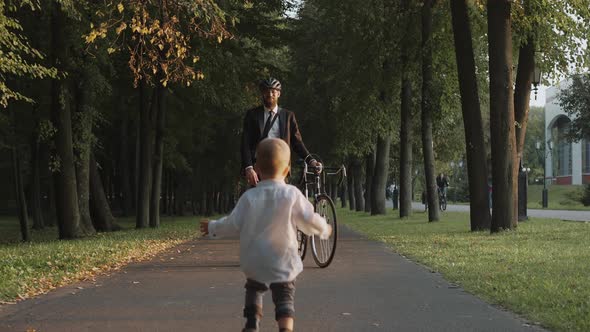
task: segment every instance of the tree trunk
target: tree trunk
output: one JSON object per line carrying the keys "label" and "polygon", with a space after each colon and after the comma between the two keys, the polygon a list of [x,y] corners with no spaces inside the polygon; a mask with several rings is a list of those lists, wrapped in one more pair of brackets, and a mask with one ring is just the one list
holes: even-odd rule
{"label": "tree trunk", "polygon": [[[56,130],[54,137],[57,157],[59,158],[60,168],[54,175],[54,180],[56,199],[56,208],[60,239],[70,239],[80,236],[80,218],[78,206],[72,137],[72,126],[68,92],[63,78],[62,80],[52,80],[51,87],[51,115],[53,124]],[[64,43],[66,37],[63,32],[66,25],[65,16],[61,11],[57,3],[53,3],[51,28],[52,32],[52,64],[60,70],[68,57],[65,53],[68,48]]]}
{"label": "tree trunk", "polygon": [[516,146],[518,154],[518,160],[522,159],[522,152],[524,144],[528,118],[532,79],[535,63],[534,54],[535,46],[531,36],[524,45],[520,47],[515,88],[514,100],[515,120],[517,124],[515,129],[516,141]]}
{"label": "tree trunk", "polygon": [[90,201],[89,174],[89,151],[85,151],[80,154],[79,160],[76,164],[76,179],[80,217],[80,230],[85,236],[94,234],[96,231],[93,226],[91,216],[89,199]]}
{"label": "tree trunk", "polygon": [[488,193],[488,169],[484,139],[484,135],[476,74],[471,32],[466,0],[451,0],[451,7],[453,30],[459,81],[466,147],[466,158],[468,175],[470,202],[470,225],[472,231],[490,229],[490,219]]}
{"label": "tree trunk", "polygon": [[371,196],[372,192],[371,188],[372,188],[375,164],[375,158],[376,152],[374,147],[371,152],[365,157],[365,187],[365,191],[364,196],[365,204],[364,211],[370,213],[372,208],[371,204],[372,198]]}
{"label": "tree trunk", "polygon": [[[135,148],[134,176],[134,183],[133,187],[134,199],[134,206],[136,217],[137,219],[137,212],[139,209],[139,182],[141,159],[141,120],[139,116],[135,130],[136,131]],[[139,86],[140,92],[140,113],[143,106],[145,108],[145,104],[141,105],[141,99],[144,93],[140,91],[144,88],[141,81]]]}
{"label": "tree trunk", "polygon": [[150,227],[155,228],[159,227],[160,223],[160,209],[162,181],[163,156],[164,142],[165,113],[164,100],[165,90],[163,86],[158,85],[156,89],[157,96],[156,98],[157,104],[156,108],[157,116],[156,122],[155,151],[153,158],[153,170],[152,187],[150,211]]}
{"label": "tree trunk", "polygon": [[400,182],[399,191],[400,207],[399,205],[400,218],[409,217],[412,213],[412,165],[413,161],[412,152],[413,138],[412,109],[411,101],[412,96],[409,66],[410,61],[408,53],[408,49],[411,44],[411,26],[413,23],[410,16],[410,0],[405,0],[403,3],[405,14],[405,35],[402,41],[401,59],[402,73],[401,91],[400,146]]}
{"label": "tree trunk", "polygon": [[364,198],[362,184],[362,162],[358,159],[353,160],[353,182],[355,197],[355,210],[361,212],[359,211],[364,211],[364,207],[365,203]]}
{"label": "tree trunk", "polygon": [[516,153],[514,117],[514,102],[512,86],[512,63],[511,2],[504,0],[489,0],[487,6],[488,12],[489,64],[490,72],[490,118],[493,185],[493,210],[491,228],[492,233],[505,229],[513,229],[516,225],[514,198],[516,194],[514,186],[516,179],[515,169]]}
{"label": "tree trunk", "polygon": [[168,183],[169,171],[163,170],[162,177],[162,203],[161,213],[164,215],[169,215],[168,212],[168,199],[169,195],[168,188]]}
{"label": "tree trunk", "polygon": [[120,129],[120,144],[119,149],[120,153],[119,178],[122,194],[122,206],[123,216],[131,216],[133,213],[133,194],[131,184],[131,168],[130,163],[129,134],[129,118],[127,110],[122,110],[123,114],[123,118]]}
{"label": "tree trunk", "polygon": [[24,242],[30,241],[30,234],[28,224],[28,217],[26,201],[26,197],[24,192],[23,179],[21,168],[20,156],[16,147],[12,147],[12,158],[15,194],[19,221],[22,240]]}
{"label": "tree trunk", "polygon": [[386,196],[385,198],[387,180],[389,165],[389,155],[391,139],[389,135],[378,138],[376,152],[375,170],[373,176],[373,182],[371,187],[372,191],[370,205],[371,203],[371,215],[382,215],[386,214]]}
{"label": "tree trunk", "polygon": [[95,158],[93,153],[90,153],[89,160],[90,189],[91,197],[90,201],[91,205],[92,218],[93,224],[96,230],[102,232],[107,232],[120,229],[120,227],[115,224],[115,219],[112,214],[104,189]]}
{"label": "tree trunk", "polygon": [[148,226],[150,218],[150,198],[152,183],[152,150],[153,146],[152,137],[152,125],[150,107],[154,107],[154,98],[151,98],[151,106],[146,105],[145,86],[145,82],[140,80],[139,85],[139,103],[140,107],[139,112],[140,138],[139,163],[137,189],[136,228],[144,228]]}
{"label": "tree trunk", "polygon": [[[519,54],[516,80],[514,98],[514,108],[516,128],[515,129],[515,140],[517,155],[514,165],[517,169],[513,171],[516,175],[513,185],[515,195],[514,200],[516,208],[516,218],[525,212],[519,214],[519,209],[526,209],[526,201],[522,204],[518,204],[518,197],[519,193],[518,188],[518,177],[520,165],[523,161],[523,149],[528,120],[529,107],[532,81],[535,63],[535,45],[532,35],[527,40],[525,44],[520,47]],[[528,0],[525,4],[525,11],[528,6]]]}
{"label": "tree trunk", "polygon": [[425,183],[427,195],[429,222],[439,221],[438,197],[436,188],[433,141],[433,129],[432,116],[434,109],[435,102],[434,101],[432,60],[432,7],[435,0],[425,0],[422,9],[422,82],[421,119],[422,125],[421,129],[423,157],[424,165]]}
{"label": "tree trunk", "polygon": [[36,130],[31,141],[31,208],[33,220],[33,229],[39,230],[44,228],[45,225],[43,215],[43,210],[42,203],[40,167],[41,164],[40,159],[40,150],[38,137],[38,133]]}
{"label": "tree trunk", "polygon": [[[401,117],[400,140],[400,166],[399,205],[400,218],[409,217],[412,213],[412,127],[411,94],[411,84],[407,73],[404,73],[402,82],[401,103]],[[403,64],[404,69],[407,64]]]}
{"label": "tree trunk", "polygon": [[356,205],[355,200],[354,185],[353,164],[351,160],[349,163],[347,181],[347,190],[349,201],[349,206],[350,210],[354,210]]}
{"label": "tree trunk", "polygon": [[215,201],[214,203],[215,192],[213,188],[210,188],[210,191],[207,192],[207,208],[206,215],[209,216],[213,215],[215,212]]}
{"label": "tree trunk", "polygon": [[174,175],[172,171],[168,171],[167,182],[166,186],[167,188],[167,203],[166,201],[167,208],[166,206],[167,211],[167,215],[172,215],[172,203],[173,199],[172,182]]}
{"label": "tree trunk", "polygon": [[207,216],[208,207],[207,206],[207,193],[204,189],[204,185],[201,189],[200,194],[199,215],[206,216]]}
{"label": "tree trunk", "polygon": [[[177,202],[178,206],[177,211],[178,216],[184,216],[185,214],[185,204],[186,198],[185,200],[186,194],[186,185],[183,185],[182,182],[181,183],[178,187],[176,192],[177,198]],[[218,209],[218,212],[223,213],[225,213],[225,211],[221,206],[219,211]],[[221,203],[220,206],[222,205]]]}
{"label": "tree trunk", "polygon": [[341,201],[341,206],[342,208],[346,208],[347,207],[348,191],[348,177],[349,179],[348,175],[347,177],[342,183],[340,187],[340,191],[339,193]]}
{"label": "tree trunk", "polygon": [[87,114],[83,114],[86,106],[89,101],[89,95],[91,87],[87,86],[86,82],[90,78],[86,71],[87,66],[91,66],[88,61],[84,61],[85,66],[82,70],[82,74],[76,87],[76,111],[78,115],[77,120],[79,122],[75,127],[74,136],[77,143],[77,148],[78,158],[75,164],[78,205],[80,214],[80,230],[83,236],[94,235],[96,231],[93,226],[91,217],[90,206],[89,170],[92,130],[92,121]]}
{"label": "tree trunk", "polygon": [[49,170],[50,176],[50,184],[48,190],[48,207],[47,212],[45,216],[46,224],[47,226],[52,227],[57,224],[57,208],[55,188],[55,178],[51,175],[54,175]]}

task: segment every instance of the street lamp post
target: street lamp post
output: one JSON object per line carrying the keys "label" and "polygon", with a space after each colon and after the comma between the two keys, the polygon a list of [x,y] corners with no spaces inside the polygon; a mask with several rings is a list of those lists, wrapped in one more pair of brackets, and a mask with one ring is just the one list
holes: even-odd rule
{"label": "street lamp post", "polygon": [[549,151],[545,151],[545,149],[541,150],[541,142],[536,142],[536,148],[540,158],[543,165],[543,180],[542,201],[542,207],[547,209],[548,205],[548,190],[546,186],[546,178],[547,180],[546,171],[546,159],[550,152],[552,148],[552,142],[548,141],[546,144],[547,147],[549,147]]}
{"label": "street lamp post", "polygon": [[528,194],[528,174],[531,168],[523,167],[521,160],[521,164],[519,168],[518,179],[518,220],[523,221],[528,220],[527,208]]}

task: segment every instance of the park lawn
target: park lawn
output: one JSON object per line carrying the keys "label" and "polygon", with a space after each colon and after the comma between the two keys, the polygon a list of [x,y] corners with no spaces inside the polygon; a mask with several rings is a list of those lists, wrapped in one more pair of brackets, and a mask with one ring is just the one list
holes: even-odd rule
{"label": "park lawn", "polygon": [[144,260],[185,241],[198,236],[198,226],[196,217],[180,217],[176,218],[162,218],[161,228],[134,230],[134,219],[119,219],[118,223],[124,230],[110,233],[101,233],[88,238],[58,241],[56,228],[51,228],[41,231],[32,231],[33,240],[29,243],[14,243],[18,236],[18,223],[16,219],[0,218],[0,303],[12,302],[44,293],[54,288],[78,281],[90,279],[99,274],[118,269],[133,261]]}
{"label": "park lawn", "polygon": [[339,220],[343,223],[373,239],[384,242],[397,252],[440,273],[450,282],[459,284],[466,290],[492,303],[502,306],[548,328],[558,331],[590,331],[590,223],[535,219],[520,223],[517,230],[491,235],[487,232],[469,232],[469,217],[467,213],[443,213],[440,222],[428,223],[426,213],[416,211],[412,217],[402,220],[393,212],[386,216],[370,216],[366,213],[354,212],[347,209],[338,209]]}
{"label": "park lawn", "polygon": [[[582,185],[553,185],[547,186],[548,192],[548,209],[561,210],[586,210],[590,211],[590,206],[584,206],[580,201],[584,188]],[[527,193],[527,207],[531,209],[542,209],[542,193],[543,185],[529,185]]]}

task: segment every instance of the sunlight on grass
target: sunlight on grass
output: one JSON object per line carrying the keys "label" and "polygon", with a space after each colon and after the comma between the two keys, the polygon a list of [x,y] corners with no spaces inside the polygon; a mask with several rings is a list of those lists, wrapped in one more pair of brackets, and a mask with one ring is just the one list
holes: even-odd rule
{"label": "sunlight on grass", "polygon": [[549,328],[561,331],[590,331],[590,223],[560,221],[556,220],[534,219],[519,224],[518,230],[491,235],[487,232],[469,232],[468,213],[443,213],[441,222],[428,223],[425,213],[415,213],[413,217],[403,220],[393,215],[373,217],[344,209],[339,209],[340,221],[373,239],[385,242],[397,252],[442,273],[447,280],[459,284],[468,291],[481,297],[487,301],[501,305]]}
{"label": "sunlight on grass", "polygon": [[[33,296],[72,282],[91,278],[100,273],[118,268],[130,262],[146,259],[189,239],[198,236],[196,217],[184,217],[182,218],[163,218],[160,228],[135,230],[132,219],[119,221],[124,230],[111,233],[100,233],[95,236],[74,240],[58,241],[55,229],[49,229],[33,232],[33,240],[29,243],[13,243],[14,238],[3,238],[0,247],[0,302],[9,302]],[[3,223],[6,229],[10,227]]]}

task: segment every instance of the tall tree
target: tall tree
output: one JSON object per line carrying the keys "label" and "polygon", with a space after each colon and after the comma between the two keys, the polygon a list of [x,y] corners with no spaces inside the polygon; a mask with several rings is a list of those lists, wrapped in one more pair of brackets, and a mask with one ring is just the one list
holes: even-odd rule
{"label": "tall tree", "polygon": [[422,6],[422,100],[421,98],[422,143],[426,193],[427,191],[428,217],[430,222],[439,220],[438,197],[435,176],[432,115],[435,107],[433,87],[432,38],[432,8],[435,4],[437,0],[425,0]]}
{"label": "tall tree", "polygon": [[151,201],[150,205],[149,222],[150,227],[155,228],[159,227],[160,223],[160,205],[162,172],[164,161],[164,136],[165,120],[164,95],[164,87],[159,86],[156,90],[157,99],[155,108],[156,112],[155,137],[155,150],[153,156],[153,167]]}
{"label": "tall tree", "polygon": [[490,117],[493,187],[493,211],[491,223],[491,231],[496,232],[506,229],[512,229],[516,227],[514,193],[514,188],[513,184],[517,175],[515,166],[516,156],[516,149],[514,121],[514,100],[512,84],[512,50],[511,15],[511,2],[504,0],[489,0],[487,4],[488,16],[488,23],[490,86]]}
{"label": "tall tree", "polygon": [[[68,239],[80,236],[80,216],[78,206],[77,190],[73,148],[71,107],[70,102],[71,93],[66,81],[62,79],[52,81],[51,94],[51,111],[53,125],[56,129],[54,140],[59,167],[54,173],[54,182],[56,198],[56,209],[58,220],[59,235],[60,239]],[[66,42],[71,39],[66,34],[67,18],[60,4],[52,2],[51,16],[52,46],[52,63],[58,68],[62,67],[67,64],[70,56],[68,52],[69,48]]]}
{"label": "tall tree", "polygon": [[[208,0],[195,3],[177,0],[170,1],[156,0],[147,1],[130,1],[125,4],[106,3],[99,12],[107,14],[98,16],[99,23],[86,36],[86,43],[94,43],[98,40],[108,37],[116,41],[122,36],[125,43],[107,47],[108,54],[125,50],[129,51],[129,68],[133,74],[134,84],[139,87],[140,127],[139,167],[136,224],[137,229],[149,225],[156,228],[159,224],[159,211],[163,152],[163,135],[158,135],[155,147],[154,139],[155,119],[165,121],[163,91],[171,82],[189,87],[194,80],[205,78],[202,71],[189,64],[199,62],[199,56],[194,51],[194,46],[201,39],[216,39],[220,42],[232,35],[225,28],[226,15],[214,0]],[[149,88],[154,89],[149,105],[142,99],[147,97]],[[165,126],[157,124],[158,128]]]}
{"label": "tall tree", "polygon": [[558,98],[559,104],[564,111],[573,119],[570,125],[570,129],[567,134],[570,140],[574,141],[578,141],[582,139],[590,139],[590,74],[580,74],[572,76],[571,83],[563,88],[558,94]]}
{"label": "tall tree", "polygon": [[400,203],[399,212],[401,218],[410,216],[412,213],[412,196],[413,192],[412,177],[413,154],[412,149],[413,145],[412,141],[413,133],[412,108],[412,87],[410,73],[410,68],[411,62],[410,57],[410,53],[412,30],[412,17],[410,1],[406,0],[403,2],[404,12],[405,32],[401,46],[401,64],[402,68],[401,87],[401,107],[400,130]]}
{"label": "tall tree", "polygon": [[465,133],[467,169],[469,181],[470,209],[470,225],[472,231],[489,229],[491,221],[489,206],[487,182],[488,170],[486,159],[486,153],[477,79],[470,23],[467,4],[466,0],[450,0],[452,18],[455,50],[461,98],[461,106]]}

